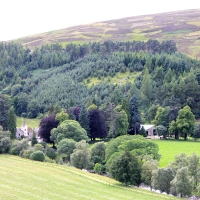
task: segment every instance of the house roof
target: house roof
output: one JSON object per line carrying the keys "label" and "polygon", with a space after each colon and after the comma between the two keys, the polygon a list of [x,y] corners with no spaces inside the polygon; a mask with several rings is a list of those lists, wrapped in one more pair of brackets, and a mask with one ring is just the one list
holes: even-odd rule
{"label": "house roof", "polygon": [[145,130],[147,130],[153,127],[156,127],[152,124],[147,125],[145,124],[141,124],[140,128],[141,127],[142,128],[143,126]]}

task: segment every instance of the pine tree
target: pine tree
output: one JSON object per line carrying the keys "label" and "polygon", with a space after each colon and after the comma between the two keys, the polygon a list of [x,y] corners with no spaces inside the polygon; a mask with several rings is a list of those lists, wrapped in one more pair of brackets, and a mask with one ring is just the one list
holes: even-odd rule
{"label": "pine tree", "polygon": [[82,128],[84,128],[87,132],[88,137],[90,137],[90,132],[89,121],[88,114],[87,110],[85,106],[82,106],[79,116],[79,120],[78,120]]}
{"label": "pine tree", "polygon": [[16,137],[16,116],[14,111],[14,107],[13,106],[11,107],[10,108],[8,112],[8,130],[10,131],[11,135],[11,139],[15,139]]}

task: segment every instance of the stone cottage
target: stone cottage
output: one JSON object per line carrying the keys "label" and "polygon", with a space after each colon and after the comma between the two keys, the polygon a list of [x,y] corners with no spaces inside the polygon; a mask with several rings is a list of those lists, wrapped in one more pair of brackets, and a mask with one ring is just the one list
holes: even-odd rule
{"label": "stone cottage", "polygon": [[154,125],[145,125],[141,124],[141,129],[143,126],[146,132],[147,136],[157,136],[158,134],[157,133]]}

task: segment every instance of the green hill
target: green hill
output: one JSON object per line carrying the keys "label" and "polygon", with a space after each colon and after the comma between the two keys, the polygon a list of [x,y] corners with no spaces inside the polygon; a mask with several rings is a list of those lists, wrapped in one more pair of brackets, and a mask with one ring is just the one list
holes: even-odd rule
{"label": "green hill", "polygon": [[74,168],[60,165],[56,164],[44,163],[33,161],[28,160],[13,156],[5,155],[0,155],[0,163],[1,161],[0,170],[0,199],[12,200],[13,199],[26,199],[55,200],[70,199],[75,200],[86,199],[90,200],[94,199],[99,200],[97,199],[104,200],[102,199],[111,200],[127,200],[131,199],[140,200],[146,200],[177,199],[177,198],[159,194],[133,187],[125,187],[116,181],[112,179],[82,171]]}
{"label": "green hill", "polygon": [[66,28],[61,30],[57,30],[21,38],[15,41],[32,48],[46,44],[59,42],[64,46],[69,43],[82,44],[86,42],[102,42],[107,40],[118,41],[130,41],[134,40],[141,41],[146,41],[149,39],[156,39],[160,41],[171,40],[175,41],[177,45],[179,51],[187,54],[195,58],[200,58],[200,10],[199,9],[195,10],[188,10],[164,13],[132,17],[107,21],[99,22],[91,24],[77,26]]}

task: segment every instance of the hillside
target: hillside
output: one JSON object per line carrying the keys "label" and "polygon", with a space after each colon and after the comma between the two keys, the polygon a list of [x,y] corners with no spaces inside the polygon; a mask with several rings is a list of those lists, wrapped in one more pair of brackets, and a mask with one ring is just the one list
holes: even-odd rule
{"label": "hillside", "polygon": [[100,42],[108,40],[117,41],[130,41],[134,40],[139,41],[146,41],[149,39],[156,39],[160,41],[170,40],[174,40],[177,44],[178,50],[183,53],[187,54],[195,58],[200,58],[200,9],[195,10],[188,10],[150,15],[132,17],[101,22],[90,24],[71,27],[60,30],[53,31],[30,36],[19,39],[15,41],[27,46],[32,49],[35,47],[43,45],[43,44],[60,42],[64,46],[69,43],[81,44],[85,42],[91,42],[95,41]]}
{"label": "hillside", "polygon": [[32,199],[36,200],[38,199],[42,200],[59,199],[59,200],[66,199],[92,199],[100,199],[113,200],[111,199],[120,200],[122,199],[127,200],[131,199],[140,200],[146,200],[177,199],[177,198],[159,194],[151,192],[137,188],[125,187],[116,181],[112,179],[106,177],[100,176],[79,170],[72,167],[68,167],[56,164],[44,163],[22,159],[18,157],[6,155],[0,155],[0,163],[1,161],[0,170],[0,199],[12,200],[13,199]]}
{"label": "hillside", "polygon": [[170,120],[174,119],[180,108],[189,105],[198,120],[200,116],[199,104],[200,80],[199,61],[177,52],[176,44],[171,41],[164,41],[160,43],[156,40],[149,40],[145,42],[136,41],[130,42],[117,42],[107,41],[103,43],[93,43],[81,45],[69,44],[64,48],[58,44],[47,45],[36,49],[32,52],[28,49],[14,43],[0,44],[0,88],[2,94],[7,94],[13,102],[17,116],[33,118],[48,112],[51,107],[59,104],[62,108],[67,109],[74,106],[86,105],[89,101],[93,101],[101,109],[106,109],[108,102],[112,102],[116,105],[122,104],[123,100],[129,101],[130,97],[134,94],[138,95],[141,101],[141,109],[149,123],[154,117],[150,108],[155,110],[154,107],[161,106],[174,112],[170,114]]}

